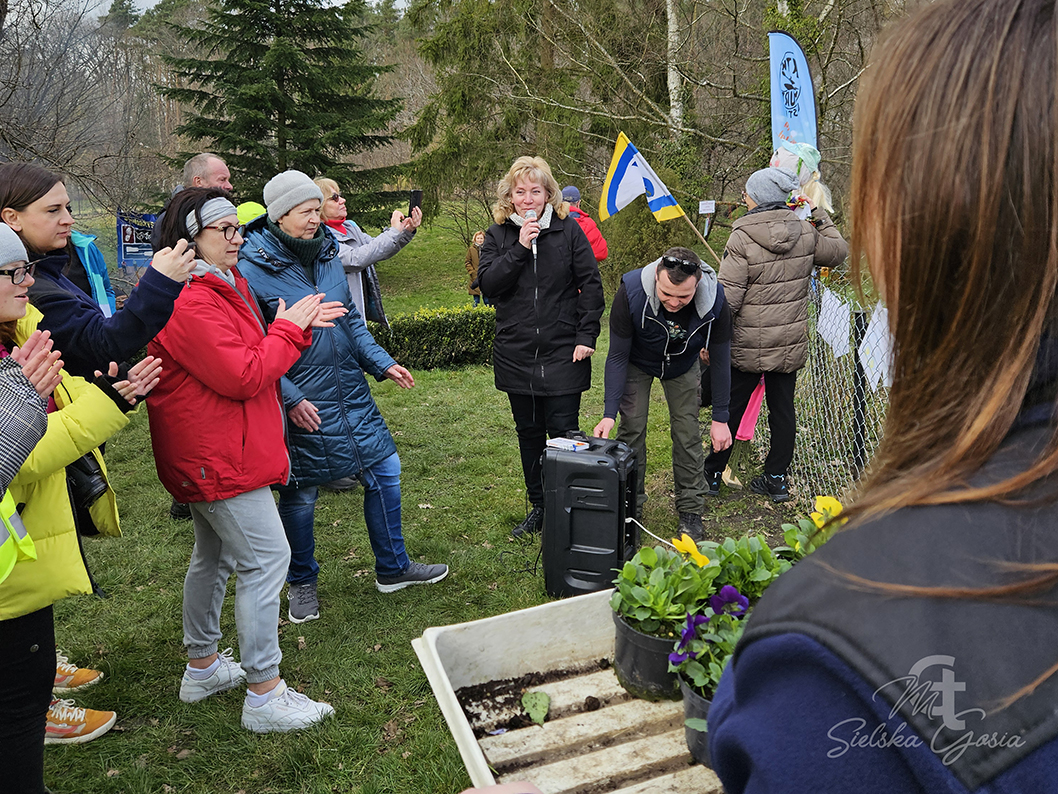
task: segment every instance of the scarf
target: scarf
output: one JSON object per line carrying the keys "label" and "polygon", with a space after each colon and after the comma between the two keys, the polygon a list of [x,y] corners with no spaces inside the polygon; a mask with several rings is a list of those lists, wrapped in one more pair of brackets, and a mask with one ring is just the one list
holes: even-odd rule
{"label": "scarf", "polygon": [[[549,203],[545,205],[542,216],[537,219],[541,230],[548,229],[553,216],[553,206]],[[521,227],[525,224],[526,219],[514,212],[509,218],[517,227]]]}
{"label": "scarf", "polygon": [[307,273],[311,269],[323,245],[327,238],[322,226],[318,228],[313,238],[307,239],[295,238],[287,234],[273,221],[269,218],[267,222],[268,228],[291,253],[295,255]]}
{"label": "scarf", "polygon": [[199,276],[203,276],[208,273],[210,273],[220,278],[234,288],[236,287],[234,274],[230,270],[226,271],[216,266],[201,259],[196,259],[191,275]]}

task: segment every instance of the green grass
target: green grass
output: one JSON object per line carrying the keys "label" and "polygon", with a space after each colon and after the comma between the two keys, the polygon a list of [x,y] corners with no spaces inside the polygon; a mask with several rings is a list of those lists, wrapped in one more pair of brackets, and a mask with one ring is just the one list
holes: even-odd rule
{"label": "green grass", "polygon": [[[547,601],[535,543],[512,542],[508,532],[524,515],[524,491],[515,435],[506,396],[495,390],[491,368],[473,367],[456,371],[415,372],[416,388],[402,391],[390,382],[372,385],[402,457],[404,532],[412,559],[449,563],[452,574],[438,585],[382,595],[374,589],[373,560],[363,520],[361,492],[321,495],[316,522],[321,620],[281,626],[282,672],[289,684],[335,705],[337,716],[321,727],[296,734],[256,736],[240,728],[241,692],[232,691],[191,706],[176,698],[184,657],[181,626],[182,585],[193,542],[190,523],[168,520],[169,497],[157,481],[143,412],[107,445],[107,458],[122,510],[124,538],[84,541],[92,571],[109,598],[71,598],[57,604],[57,637],[73,662],[105,671],[105,680],[76,697],[81,706],[116,710],[120,718],[114,731],[86,745],[46,747],[46,783],[57,794],[192,792],[404,794],[410,792],[456,793],[471,783],[409,642],[426,628],[481,618]],[[379,267],[388,312],[466,303],[463,245],[454,234],[436,227],[423,229],[401,255]],[[660,387],[654,389],[648,443],[648,502],[643,523],[663,537],[675,530],[668,418]],[[735,495],[710,502],[707,525],[715,535],[734,534],[750,527],[773,535],[792,510],[772,508],[758,497]],[[605,330],[593,363],[593,386],[582,401],[582,428],[590,431],[602,416],[603,369],[607,338]],[[223,645],[238,647],[232,612],[233,578],[222,617]]]}

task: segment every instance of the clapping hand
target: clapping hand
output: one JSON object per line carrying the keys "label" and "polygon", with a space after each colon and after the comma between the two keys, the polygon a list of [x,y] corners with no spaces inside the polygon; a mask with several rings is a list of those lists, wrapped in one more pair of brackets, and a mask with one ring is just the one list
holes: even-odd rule
{"label": "clapping hand", "polygon": [[[112,383],[112,387],[131,405],[136,405],[137,401],[145,398],[159,382],[162,369],[162,361],[154,356],[148,356],[129,369],[127,379]],[[115,378],[120,374],[117,362],[111,362],[108,369],[108,377]],[[94,374],[97,378],[103,375],[98,369]]]}
{"label": "clapping hand", "polygon": [[35,330],[22,346],[15,347],[10,354],[12,359],[21,366],[22,372],[42,398],[47,399],[61,381],[61,369],[63,365],[60,351],[53,349],[53,342],[49,331]]}

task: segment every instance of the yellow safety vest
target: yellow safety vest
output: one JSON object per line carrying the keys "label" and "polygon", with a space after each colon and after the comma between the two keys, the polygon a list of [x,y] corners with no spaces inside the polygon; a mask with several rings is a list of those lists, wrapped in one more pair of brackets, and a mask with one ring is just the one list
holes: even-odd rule
{"label": "yellow safety vest", "polygon": [[3,497],[0,501],[0,515],[4,528],[0,542],[0,583],[9,576],[17,561],[36,560],[37,556],[35,545],[17,511],[15,502],[9,491],[5,491]]}

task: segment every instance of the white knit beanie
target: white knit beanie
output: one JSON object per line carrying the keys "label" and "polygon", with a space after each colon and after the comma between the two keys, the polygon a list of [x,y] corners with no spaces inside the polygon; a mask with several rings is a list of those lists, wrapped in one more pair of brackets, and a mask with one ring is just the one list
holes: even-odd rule
{"label": "white knit beanie", "polygon": [[322,206],[323,196],[321,189],[305,173],[295,170],[288,170],[273,177],[266,185],[263,192],[264,201],[268,211],[269,220],[276,222],[299,204],[312,199],[318,199]]}
{"label": "white knit beanie", "polygon": [[28,262],[28,255],[25,247],[17,233],[4,223],[0,223],[0,268],[16,262]]}

